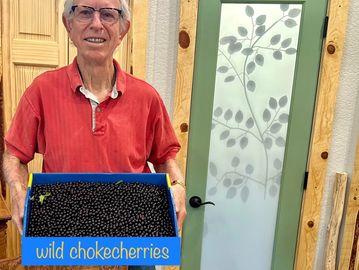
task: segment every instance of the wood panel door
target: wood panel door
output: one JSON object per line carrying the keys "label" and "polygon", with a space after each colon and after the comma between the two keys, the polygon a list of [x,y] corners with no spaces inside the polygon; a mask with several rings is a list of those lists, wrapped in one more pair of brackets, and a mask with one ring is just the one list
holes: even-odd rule
{"label": "wood panel door", "polygon": [[[2,0],[2,23],[3,27],[2,44],[3,83],[4,113],[4,131],[8,130],[12,117],[16,110],[19,100],[27,86],[31,83],[34,77],[47,70],[56,68],[67,64],[68,44],[66,31],[62,24],[62,20],[63,0]],[[20,255],[21,249],[19,236],[14,226],[9,222],[8,239],[8,257],[14,257]],[[31,171],[41,171],[41,157],[36,157],[29,167]],[[8,202],[10,205],[9,196],[7,196]]]}

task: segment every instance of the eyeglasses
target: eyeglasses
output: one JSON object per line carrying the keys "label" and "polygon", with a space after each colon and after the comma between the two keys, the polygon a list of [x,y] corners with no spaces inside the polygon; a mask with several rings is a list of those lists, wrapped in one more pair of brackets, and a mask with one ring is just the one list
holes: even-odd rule
{"label": "eyeglasses", "polygon": [[109,24],[113,24],[117,22],[119,22],[118,21],[122,15],[122,10],[114,8],[101,8],[97,10],[95,8],[87,6],[77,5],[75,5],[71,7],[72,14],[73,13],[74,13],[74,17],[79,21],[84,23],[88,23],[92,21],[94,17],[95,12],[98,11],[100,14],[100,19],[102,23]]}

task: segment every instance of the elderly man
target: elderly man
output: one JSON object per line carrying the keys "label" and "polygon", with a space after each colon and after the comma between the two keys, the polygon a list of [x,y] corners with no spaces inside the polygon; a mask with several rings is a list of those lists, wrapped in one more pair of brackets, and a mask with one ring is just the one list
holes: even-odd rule
{"label": "elderly man", "polygon": [[126,0],[66,0],[63,16],[63,22],[73,43],[77,49],[77,56],[71,65],[52,71],[46,72],[35,79],[22,96],[10,128],[5,138],[4,171],[5,177],[10,189],[12,200],[12,218],[21,234],[24,204],[28,175],[27,163],[32,160],[36,152],[43,155],[43,172],[150,172],[147,162],[152,162],[156,171],[169,173],[172,180],[179,227],[181,227],[186,214],[184,180],[174,159],[180,147],[170,123],[168,115],[159,94],[147,83],[124,72],[113,58],[113,53],[130,28],[129,12]]}

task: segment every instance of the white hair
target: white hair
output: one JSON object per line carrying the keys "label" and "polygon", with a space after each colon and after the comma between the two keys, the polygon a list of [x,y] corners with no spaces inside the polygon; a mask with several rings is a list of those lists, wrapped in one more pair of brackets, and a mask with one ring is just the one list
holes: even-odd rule
{"label": "white hair", "polygon": [[[130,20],[130,13],[128,5],[127,0],[119,0],[119,4],[120,4],[119,8],[122,10],[121,17],[122,17],[120,20],[121,25],[124,25],[124,21],[125,22]],[[72,19],[73,14],[72,11],[72,7],[74,4],[74,0],[65,0],[64,7],[63,16],[68,20]]]}

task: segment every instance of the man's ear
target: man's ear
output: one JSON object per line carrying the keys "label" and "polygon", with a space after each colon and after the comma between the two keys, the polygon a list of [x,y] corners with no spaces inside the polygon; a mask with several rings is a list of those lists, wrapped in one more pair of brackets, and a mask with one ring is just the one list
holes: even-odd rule
{"label": "man's ear", "polygon": [[120,38],[121,42],[122,40],[128,32],[130,27],[130,21],[126,21],[125,23],[121,24],[121,29],[122,27],[121,31]]}
{"label": "man's ear", "polygon": [[64,14],[62,17],[62,21],[68,33],[70,33],[71,29],[71,27],[69,21],[65,18]]}

